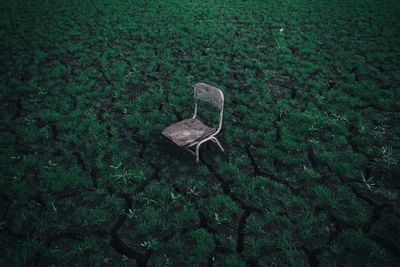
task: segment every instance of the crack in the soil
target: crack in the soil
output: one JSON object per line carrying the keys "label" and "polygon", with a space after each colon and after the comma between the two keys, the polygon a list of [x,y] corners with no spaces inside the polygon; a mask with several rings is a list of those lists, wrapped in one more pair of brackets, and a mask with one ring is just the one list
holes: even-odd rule
{"label": "crack in the soil", "polygon": [[238,225],[237,233],[236,250],[237,253],[240,254],[243,252],[245,240],[245,232],[244,230],[247,220],[251,213],[251,211],[247,209],[248,210],[245,210],[240,218]]}
{"label": "crack in the soil", "polygon": [[[280,123],[282,118],[282,114],[280,113],[278,117],[273,123],[273,124],[275,128],[275,141],[276,143],[280,143],[281,139],[281,130]],[[277,168],[278,163],[278,159],[276,158],[274,158],[273,163],[274,168]]]}
{"label": "crack in the soil", "polygon": [[153,251],[154,250],[148,249],[145,253],[141,253],[136,250],[133,248],[128,246],[122,241],[117,233],[115,233],[111,235],[111,237],[110,246],[114,248],[116,252],[127,257],[136,261],[137,265],[138,266],[142,267],[146,266],[149,259]]}
{"label": "crack in the soil", "polygon": [[371,108],[381,112],[395,113],[399,113],[400,111],[400,106],[396,106],[392,109],[389,109],[381,107],[374,103],[370,103],[372,102],[361,105],[353,107],[353,109],[358,109],[356,110]]}
{"label": "crack in the soil", "polygon": [[382,203],[384,204],[374,206],[371,218],[368,224],[367,223],[363,231],[370,233],[372,226],[381,218],[383,210],[388,206],[390,205],[386,203]]}
{"label": "crack in the soil", "polygon": [[257,207],[251,206],[247,204],[235,194],[232,191],[232,190],[229,185],[223,178],[223,177],[218,174],[216,170],[212,167],[210,163],[206,162],[200,155],[200,160],[205,164],[208,169],[213,175],[215,177],[216,177],[220,184],[224,193],[228,196],[235,202],[244,210],[248,210],[252,212],[255,212],[259,214],[265,211],[266,210]]}
{"label": "crack in the soil", "polygon": [[[214,246],[214,250],[210,252],[210,253],[207,258],[206,266],[213,266],[214,263],[217,256],[217,253],[225,254],[234,253],[229,248],[223,247],[221,246],[221,242],[217,237],[216,235],[217,231],[210,224],[207,219],[207,216],[201,211],[199,207],[196,207],[198,215],[200,220],[199,223],[199,227],[204,229],[205,230],[210,234],[213,236]],[[189,199],[192,199],[193,195],[189,195],[176,184],[171,185],[173,188],[177,193],[182,195]]]}
{"label": "crack in the soil", "polygon": [[307,249],[304,245],[298,249],[304,250],[303,251],[307,257],[310,267],[318,267],[320,266],[319,262],[318,255],[319,254],[322,252],[321,249],[315,249],[311,250]]}
{"label": "crack in the soil", "polygon": [[[120,198],[124,199],[125,206],[123,211],[107,228],[107,232],[110,237],[111,235],[110,246],[112,247],[120,254],[124,255],[127,257],[135,260],[138,266],[146,266],[147,263],[153,251],[152,249],[148,249],[143,253],[142,253],[127,245],[123,241],[118,234],[118,230],[122,227],[126,220],[129,209],[131,209],[133,205],[133,200],[131,196],[127,193],[114,193],[112,189],[108,186],[108,190],[110,194],[115,194]],[[150,163],[150,164],[155,170],[151,177],[136,190],[139,192],[143,192],[150,183],[154,180],[160,180],[159,173],[170,164],[170,162],[165,165],[161,167]]]}
{"label": "crack in the soil", "polygon": [[370,238],[374,240],[377,243],[389,251],[398,259],[400,259],[400,249],[395,245],[391,242],[385,239],[379,235],[374,233],[372,234],[370,234]]}
{"label": "crack in the soil", "polygon": [[253,168],[254,174],[254,176],[258,176],[263,174],[262,173],[253,156],[251,152],[251,147],[252,146],[248,145],[246,147],[246,152],[250,160],[250,162]]}
{"label": "crack in the soil", "polygon": [[270,178],[273,181],[282,185],[286,186],[292,193],[296,195],[300,195],[300,189],[299,189],[295,187],[287,180],[283,178],[281,179],[269,172],[264,171],[266,170],[261,170],[252,154],[251,150],[250,145],[246,145],[246,152],[250,160],[252,167],[253,165],[254,175],[257,176],[261,176]]}
{"label": "crack in the soil", "polygon": [[142,253],[131,247],[125,244],[118,234],[118,230],[122,227],[125,222],[127,218],[127,215],[132,207],[133,203],[133,199],[127,194],[123,193],[119,193],[118,196],[124,199],[124,209],[122,213],[108,226],[106,230],[107,233],[111,238],[109,245],[118,253],[127,257],[135,260],[138,266],[146,266],[148,260],[153,251],[150,249],[143,253]]}
{"label": "crack in the soil", "polygon": [[144,154],[145,154],[148,143],[149,142],[142,142],[142,146],[138,156],[141,160],[142,159],[144,158]]}
{"label": "crack in the soil", "polygon": [[[229,248],[221,246],[221,241],[217,237],[217,230],[212,227],[208,221],[207,217],[197,206],[197,210],[200,220],[199,226],[204,229],[213,236],[214,244],[214,250],[208,255],[207,259],[206,266],[213,266],[216,259],[218,253],[225,255],[234,253],[234,252],[239,250],[241,254],[243,250],[244,246],[244,242],[245,234],[244,228],[248,217],[254,210],[245,209],[237,228],[238,234],[237,242],[235,251]],[[261,266],[257,262],[257,260],[253,258],[245,256],[246,255],[241,255],[244,260],[248,266],[252,266],[256,267]],[[189,198],[190,199],[194,196],[189,195],[181,189],[179,187],[177,184],[173,184],[173,187],[176,192]]]}
{"label": "crack in the soil", "polygon": [[[350,189],[351,192],[359,199],[373,207],[373,214],[371,218],[369,223],[362,229],[364,233],[368,233],[371,239],[372,239],[380,245],[393,253],[395,256],[400,258],[400,250],[391,242],[387,240],[376,234],[370,233],[372,226],[380,219],[383,209],[390,203],[385,203],[379,204],[375,202],[371,199],[359,192],[357,190],[353,185],[346,183],[343,177],[339,175],[339,180]],[[338,236],[343,230],[349,228],[353,228],[349,225],[345,225],[343,228],[344,223],[332,215],[328,213],[331,219],[336,219],[335,224],[336,232],[328,239],[331,241],[336,240]],[[326,164],[326,166],[329,172],[332,173],[330,166]],[[313,151],[311,146],[311,152],[315,155]]]}
{"label": "crack in the soil", "polygon": [[[286,186],[294,195],[299,196],[304,198],[307,202],[312,203],[302,194],[300,190],[292,186],[289,182],[284,179],[280,179],[277,177],[269,173],[266,173],[260,169],[256,161],[251,152],[250,146],[246,146],[246,151],[249,157],[251,164],[253,165],[254,173],[255,174],[268,177],[275,182]],[[354,229],[355,226],[342,221],[329,211],[325,211],[329,218],[333,222],[334,228],[329,237],[327,244],[334,242],[344,230],[349,229]],[[310,266],[319,266],[318,256],[322,251],[322,247],[317,249],[309,250],[304,246],[300,248],[307,256]],[[353,193],[361,199],[372,205],[376,209],[376,213],[373,217],[372,222],[376,222],[380,218],[381,208],[383,206],[377,204],[371,200],[360,194],[353,188],[349,185],[348,185]],[[312,148],[309,147],[308,153],[311,160],[309,159],[314,168],[318,166],[318,170],[322,175],[327,175],[319,169],[320,165],[316,158]],[[381,246],[388,247],[390,251],[395,251],[396,247],[392,244],[387,242]],[[316,207],[316,212],[325,212],[320,208]],[[374,240],[378,242],[380,239],[376,237]],[[367,227],[370,229],[373,223]],[[328,165],[327,167],[329,172],[331,172]],[[345,181],[341,181],[345,184]],[[287,217],[291,217],[287,215]]]}
{"label": "crack in the soil", "polygon": [[17,107],[17,111],[15,115],[12,117],[12,121],[14,121],[21,116],[21,112],[23,108],[21,98],[19,97],[15,103],[16,107]]}

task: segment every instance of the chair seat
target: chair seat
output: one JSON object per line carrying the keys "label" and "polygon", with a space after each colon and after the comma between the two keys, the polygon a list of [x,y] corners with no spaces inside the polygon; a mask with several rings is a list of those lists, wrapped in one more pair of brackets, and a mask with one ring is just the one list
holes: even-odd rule
{"label": "chair seat", "polygon": [[177,145],[182,147],[187,146],[211,134],[217,129],[209,127],[205,125],[197,119],[185,119],[169,126],[162,131],[162,134],[173,142]]}

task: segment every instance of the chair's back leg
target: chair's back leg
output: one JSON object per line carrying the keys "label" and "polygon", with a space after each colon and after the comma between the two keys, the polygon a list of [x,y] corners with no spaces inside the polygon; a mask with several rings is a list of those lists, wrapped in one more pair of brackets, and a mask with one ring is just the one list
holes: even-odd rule
{"label": "chair's back leg", "polygon": [[212,137],[211,140],[215,143],[216,143],[220,150],[224,153],[225,153],[224,149],[223,148],[217,139],[218,138]]}

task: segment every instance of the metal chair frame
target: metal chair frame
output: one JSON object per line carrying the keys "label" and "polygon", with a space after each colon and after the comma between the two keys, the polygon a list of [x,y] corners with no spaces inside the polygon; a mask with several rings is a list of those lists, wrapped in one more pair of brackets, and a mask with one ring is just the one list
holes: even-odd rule
{"label": "metal chair frame", "polygon": [[[202,100],[208,102],[219,109],[220,109],[219,120],[218,126],[217,130],[209,135],[186,146],[184,148],[188,151],[196,156],[196,162],[199,162],[199,149],[202,144],[206,142],[211,140],[212,142],[216,143],[219,148],[223,153],[225,152],[222,146],[218,140],[215,136],[220,132],[222,128],[222,124],[224,107],[224,97],[223,92],[219,89],[203,83],[200,83],[196,84],[194,89],[195,105],[195,110],[192,119],[195,119],[197,116],[198,106],[199,100]],[[199,86],[203,86],[207,87],[212,90],[217,91],[220,96],[220,102],[221,100],[220,106],[214,105],[214,103],[210,103],[207,99],[203,99],[200,97],[196,98],[196,90],[201,90]],[[193,146],[196,145],[196,147],[195,151],[194,151],[189,148]]]}
{"label": "metal chair frame", "polygon": [[[195,103],[194,114],[192,119],[196,119],[198,112],[199,100],[204,101],[219,109],[219,118],[218,127],[215,131],[200,138],[182,147],[192,154],[196,156],[196,162],[199,163],[199,154],[200,146],[207,141],[211,141],[217,144],[219,148],[223,153],[225,152],[222,146],[216,137],[222,129],[222,125],[224,106],[224,96],[223,92],[219,89],[215,87],[202,83],[197,83],[194,87],[194,95]],[[190,149],[195,146],[194,150]]]}

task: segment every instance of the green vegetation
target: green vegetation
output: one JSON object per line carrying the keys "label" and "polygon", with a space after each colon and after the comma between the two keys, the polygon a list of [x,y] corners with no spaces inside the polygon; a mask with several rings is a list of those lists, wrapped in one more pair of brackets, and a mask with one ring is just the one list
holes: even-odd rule
{"label": "green vegetation", "polygon": [[[139,0],[52,1],[4,0],[0,2],[0,130],[0,266],[356,266],[399,266],[400,241],[400,5],[398,1],[336,1],[180,0],[151,1]],[[221,154],[214,144],[204,145],[201,154],[201,164],[196,165],[193,157],[173,146],[160,136],[163,128],[192,114],[192,85],[197,82],[205,82],[222,89],[226,97],[223,130],[219,138],[227,153]]]}

